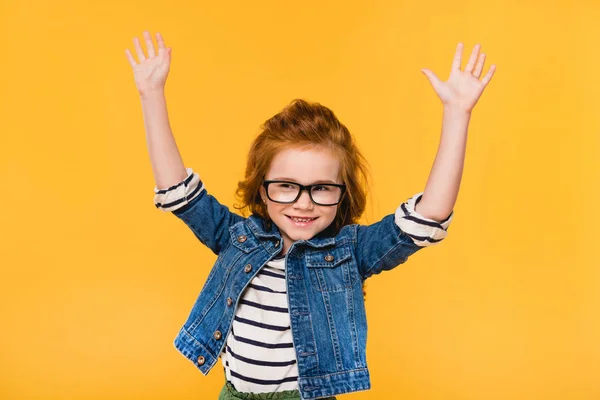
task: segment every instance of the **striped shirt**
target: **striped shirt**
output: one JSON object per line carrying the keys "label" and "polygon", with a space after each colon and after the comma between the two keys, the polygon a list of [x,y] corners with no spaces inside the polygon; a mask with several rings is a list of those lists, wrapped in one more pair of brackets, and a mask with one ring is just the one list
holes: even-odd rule
{"label": "striped shirt", "polygon": [[228,336],[221,358],[227,380],[240,392],[274,392],[298,389],[298,372],[290,325],[285,276],[285,259],[281,257],[268,262],[251,281],[242,295],[236,310],[232,328]]}

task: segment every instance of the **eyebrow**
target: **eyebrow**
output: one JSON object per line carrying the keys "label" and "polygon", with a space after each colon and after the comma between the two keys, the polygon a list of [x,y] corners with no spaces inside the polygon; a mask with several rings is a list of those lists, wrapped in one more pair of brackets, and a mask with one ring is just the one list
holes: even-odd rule
{"label": "eyebrow", "polygon": [[[300,183],[296,180],[291,178],[285,177],[275,177],[268,180],[287,181],[296,183]],[[318,180],[311,183],[314,184],[326,184],[324,183],[338,184],[337,182],[330,180],[326,180]]]}

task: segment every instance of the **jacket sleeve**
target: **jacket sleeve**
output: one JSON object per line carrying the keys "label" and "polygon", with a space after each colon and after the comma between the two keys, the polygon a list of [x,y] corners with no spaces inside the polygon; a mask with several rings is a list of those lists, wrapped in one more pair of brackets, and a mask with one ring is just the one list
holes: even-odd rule
{"label": "jacket sleeve", "polygon": [[166,189],[154,188],[154,202],[156,207],[165,212],[171,212],[186,224],[200,241],[212,250],[217,255],[226,247],[230,238],[229,227],[245,218],[232,212],[225,206],[219,203],[214,197],[207,193],[203,183],[197,174],[190,168],[186,168],[188,175],[184,180]]}
{"label": "jacket sleeve", "polygon": [[356,249],[358,266],[362,276],[363,280],[384,270],[389,270],[404,262],[413,254],[424,247],[437,244],[447,236],[447,230],[453,217],[453,212],[442,221],[436,221],[425,217],[416,212],[415,207],[422,198],[423,192],[416,194],[400,205],[394,214],[390,214],[378,222],[367,226],[357,224],[357,240]]}

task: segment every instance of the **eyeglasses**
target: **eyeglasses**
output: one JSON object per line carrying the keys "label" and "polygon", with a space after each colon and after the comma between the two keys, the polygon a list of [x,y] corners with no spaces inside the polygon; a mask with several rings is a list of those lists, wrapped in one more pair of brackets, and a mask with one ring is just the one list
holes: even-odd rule
{"label": "eyeglasses", "polygon": [[322,184],[302,185],[294,182],[274,180],[264,180],[263,185],[266,191],[267,196],[270,200],[277,203],[288,204],[294,203],[300,198],[302,191],[306,190],[309,194],[311,201],[317,205],[326,206],[331,206],[339,204],[346,189],[346,186],[342,184]]}

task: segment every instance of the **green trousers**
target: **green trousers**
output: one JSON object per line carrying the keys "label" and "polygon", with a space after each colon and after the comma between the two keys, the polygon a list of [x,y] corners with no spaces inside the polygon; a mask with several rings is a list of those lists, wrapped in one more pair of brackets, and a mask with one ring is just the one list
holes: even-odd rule
{"label": "green trousers", "polygon": [[[230,384],[227,380],[220,393],[218,400],[300,400],[301,398],[298,390],[292,390],[269,393],[244,393],[236,391],[234,387]],[[321,400],[336,400],[336,397],[330,397]]]}

